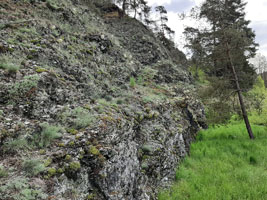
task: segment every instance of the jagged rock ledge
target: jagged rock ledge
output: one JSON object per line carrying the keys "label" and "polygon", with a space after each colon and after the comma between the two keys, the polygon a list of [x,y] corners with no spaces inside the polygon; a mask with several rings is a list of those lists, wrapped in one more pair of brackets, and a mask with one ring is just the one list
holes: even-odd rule
{"label": "jagged rock ledge", "polygon": [[[171,46],[164,46],[149,29],[139,22],[129,17],[121,19],[108,17],[108,13],[117,9],[115,5],[92,1],[84,1],[58,0],[53,3],[37,1],[27,2],[7,0],[0,7],[0,23],[6,26],[0,26],[0,89],[0,136],[1,148],[0,169],[10,169],[7,176],[2,177],[0,188],[2,197],[6,199],[18,194],[22,200],[25,194],[21,191],[16,191],[4,186],[8,181],[11,186],[14,180],[24,180],[22,189],[26,188],[35,199],[85,199],[136,200],[157,199],[158,188],[168,185],[175,176],[175,170],[178,164],[187,154],[198,130],[205,125],[205,118],[202,104],[197,100],[193,83],[190,73],[186,71],[186,60],[183,53]],[[45,168],[35,173],[29,175],[29,169],[25,167],[28,159],[42,162]]]}

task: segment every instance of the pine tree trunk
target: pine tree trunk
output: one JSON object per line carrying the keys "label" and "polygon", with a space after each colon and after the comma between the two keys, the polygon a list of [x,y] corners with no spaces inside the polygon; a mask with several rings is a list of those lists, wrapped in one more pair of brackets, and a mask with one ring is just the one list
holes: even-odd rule
{"label": "pine tree trunk", "polygon": [[[232,72],[234,76],[235,81],[238,94],[240,105],[242,112],[243,118],[246,125],[246,126],[250,139],[255,139],[255,138],[252,131],[247,114],[243,99],[243,98],[240,87],[237,74],[232,60],[230,52],[230,48],[228,43],[226,40],[227,54],[232,70]],[[225,36],[225,33],[224,34]]]}
{"label": "pine tree trunk", "polygon": [[[242,92],[241,94],[241,89],[239,83],[238,77],[233,63],[230,51],[230,47],[228,41],[227,42],[227,37],[223,26],[223,34],[225,39],[225,43],[227,55],[228,59],[232,69],[232,73],[233,73],[236,86],[238,94],[240,105],[241,108],[244,121],[245,122],[248,134],[251,140],[255,139],[254,135],[251,128],[249,120],[247,114],[243,99]],[[229,0],[226,0],[225,3],[227,6],[228,1]],[[221,17],[223,16],[221,10]]]}
{"label": "pine tree trunk", "polygon": [[122,6],[123,16],[125,15],[126,11],[126,0],[123,0]]}

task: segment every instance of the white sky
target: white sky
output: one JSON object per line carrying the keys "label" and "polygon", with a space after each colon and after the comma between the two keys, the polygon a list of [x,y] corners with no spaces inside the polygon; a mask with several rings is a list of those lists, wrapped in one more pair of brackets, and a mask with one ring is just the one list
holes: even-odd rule
{"label": "white sky", "polygon": [[[179,45],[179,49],[185,51],[183,48],[184,42],[182,37],[182,33],[185,25],[191,25],[195,22],[189,22],[188,20],[180,21],[177,14],[184,11],[185,12],[189,11],[192,7],[196,5],[200,5],[204,0],[147,0],[150,6],[154,6],[161,5],[165,6],[168,12],[168,16],[169,20],[168,24],[176,33],[175,41]],[[255,31],[256,35],[256,42],[260,44],[258,53],[259,52],[267,57],[267,0],[246,0],[247,3],[246,10],[247,15],[246,18],[251,21],[250,27]]]}

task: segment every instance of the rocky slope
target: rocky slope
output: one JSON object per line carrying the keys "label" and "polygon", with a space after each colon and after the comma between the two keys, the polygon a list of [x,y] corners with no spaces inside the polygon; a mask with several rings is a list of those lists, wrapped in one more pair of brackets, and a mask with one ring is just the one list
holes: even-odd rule
{"label": "rocky slope", "polygon": [[50,199],[86,199],[135,200],[156,199],[159,187],[167,186],[174,177],[174,173],[178,163],[189,151],[190,144],[199,128],[206,125],[202,104],[194,96],[194,86],[190,75],[186,70],[186,58],[180,51],[171,47],[166,47],[141,23],[129,17],[119,19],[116,14],[117,7],[105,1],[58,0],[52,1],[24,1],[0,0],[0,149],[0,199],[11,200]]}

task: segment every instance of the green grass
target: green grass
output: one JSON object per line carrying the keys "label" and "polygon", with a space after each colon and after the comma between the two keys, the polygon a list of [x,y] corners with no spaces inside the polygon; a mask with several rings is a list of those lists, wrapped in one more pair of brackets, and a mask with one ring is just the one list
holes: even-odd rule
{"label": "green grass", "polygon": [[23,169],[29,177],[30,176],[35,176],[44,171],[45,170],[45,166],[44,165],[40,160],[35,160],[31,159],[29,160],[25,160],[23,163]]}
{"label": "green grass", "polygon": [[61,133],[59,132],[63,129],[61,127],[50,125],[47,123],[40,124],[42,130],[40,134],[41,135],[35,135],[34,138],[35,142],[39,148],[40,146],[41,148],[46,147],[51,144],[52,141],[56,139],[61,137]]}
{"label": "green grass", "polygon": [[130,87],[134,88],[136,84],[136,81],[134,77],[130,77]]}
{"label": "green grass", "polygon": [[233,200],[267,200],[267,158],[266,154],[267,150],[267,132],[266,127],[262,126],[254,125],[253,130],[256,137],[255,141],[250,141],[244,125],[240,121],[229,125],[214,127],[205,131],[201,131],[198,135],[197,141],[191,147],[191,155],[186,158],[181,164],[176,173],[176,181],[170,190],[162,191],[159,195],[159,200]]}
{"label": "green grass", "polygon": [[7,56],[6,54],[5,56],[1,56],[0,59],[0,69],[2,69],[6,70],[11,73],[13,73],[17,72],[20,68],[19,63],[18,65],[19,61],[14,59],[14,58],[9,55]]}
{"label": "green grass", "polygon": [[11,140],[5,144],[3,145],[3,149],[5,153],[13,153],[18,152],[22,150],[25,150],[30,148],[26,139],[24,138],[16,138],[18,139]]}
{"label": "green grass", "polygon": [[8,176],[8,172],[4,167],[0,165],[0,178],[7,177]]}

